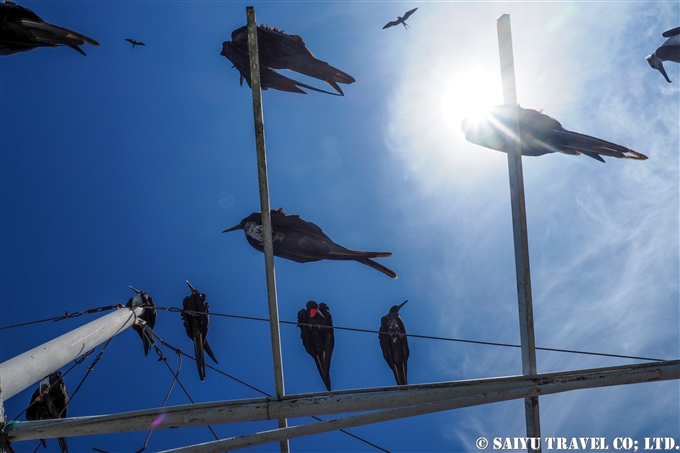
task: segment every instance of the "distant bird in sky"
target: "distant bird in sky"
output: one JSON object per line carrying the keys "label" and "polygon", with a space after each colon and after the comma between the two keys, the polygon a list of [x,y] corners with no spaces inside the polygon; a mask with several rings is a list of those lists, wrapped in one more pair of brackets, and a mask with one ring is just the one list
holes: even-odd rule
{"label": "distant bird in sky", "polygon": [[517,112],[519,121],[522,155],[535,156],[558,152],[574,155],[584,154],[601,162],[605,162],[602,156],[640,160],[648,159],[645,155],[625,147],[590,136],[566,130],[557,120],[537,110],[523,108],[516,106],[501,105],[492,107],[488,113],[478,118],[474,117],[468,117],[462,122],[462,127],[466,140],[472,143],[492,149],[505,152],[505,141],[510,135],[513,108]]}
{"label": "distant bird in sky", "polygon": [[[332,241],[316,224],[302,220],[299,215],[288,215],[280,208],[271,212],[273,251],[274,255],[300,263],[304,263],[326,259],[331,260],[354,260],[373,268],[396,280],[397,274],[391,270],[369,259],[393,256],[391,252],[369,252],[352,250],[341,246]],[[259,251],[263,251],[263,236],[261,216],[261,212],[256,212],[242,220],[239,224],[223,231],[223,233],[240,229],[244,230],[246,238],[250,245]]]}
{"label": "distant bird in sky", "polygon": [[379,332],[379,341],[383,356],[393,373],[398,385],[408,385],[407,374],[407,363],[410,353],[408,343],[408,339],[403,321],[399,315],[399,311],[408,301],[402,303],[391,307],[388,314],[381,318],[381,324]]}
{"label": "distant bird in sky", "polygon": [[660,71],[669,84],[671,82],[663,66],[663,61],[671,61],[680,63],[680,26],[662,33],[662,37],[669,38],[652,54],[645,58],[651,67]]}
{"label": "distant bird in sky", "polygon": [[182,316],[187,335],[193,340],[195,356],[199,375],[201,382],[205,380],[206,373],[204,352],[208,354],[215,363],[218,363],[207,341],[207,337],[209,325],[208,306],[205,294],[198,291],[187,281],[191,291],[191,295],[184,298]]}
{"label": "distant bird in sky", "polygon": [[98,42],[91,38],[65,28],[50,24],[45,22],[31,10],[18,5],[10,1],[0,3],[0,55],[9,55],[20,52],[29,51],[38,47],[56,47],[63,45],[70,47],[83,55],[87,55],[79,46],[87,43],[95,46],[99,46]]}
{"label": "distant bird in sky", "polygon": [[[157,313],[152,298],[146,292],[138,290],[130,286],[133,291],[137,294],[127,302],[126,307],[131,308],[139,306],[145,307],[139,318],[145,322],[149,329],[153,330],[157,317]],[[147,356],[150,349],[150,344],[154,342],[153,338],[145,332],[145,329],[141,326],[135,323],[132,327],[140,336],[143,342],[145,356]]]}
{"label": "distant bird in sky", "polygon": [[314,301],[310,301],[306,304],[306,308],[298,311],[298,327],[300,328],[302,341],[307,353],[311,355],[314,360],[320,375],[328,391],[331,391],[330,367],[334,344],[334,334],[332,318],[328,305],[325,303],[318,304]]}
{"label": "distant bird in sky", "polygon": [[134,48],[134,47],[138,45],[139,46],[144,46],[146,45],[142,42],[136,41],[132,39],[128,38],[126,38],[125,41],[130,42],[132,45],[133,50]]}
{"label": "distant bird in sky", "polygon": [[403,17],[399,16],[397,20],[388,22],[383,28],[384,29],[401,24],[407,29],[410,28],[405,21],[419,8],[415,8],[411,10],[410,10],[405,13]]}
{"label": "distant bird in sky", "polygon": [[[40,384],[38,389],[35,390],[31,398],[31,402],[26,411],[26,417],[28,421],[64,418],[67,416],[67,405],[69,400],[65,385],[60,371],[56,371],[43,379]],[[57,439],[62,453],[68,453],[68,448],[66,439],[61,437]],[[42,446],[46,448],[45,440],[41,439]]]}
{"label": "distant bird in sky", "polygon": [[[263,90],[269,88],[285,91],[300,93],[304,93],[298,86],[329,94],[334,94],[296,81],[275,72],[278,69],[287,69],[322,80],[332,86],[341,95],[345,96],[338,83],[350,84],[356,82],[354,78],[342,71],[315,57],[307,48],[301,37],[297,35],[289,35],[279,30],[275,27],[260,25],[257,30],[258,48],[260,62],[261,84]],[[224,42],[221,54],[230,60],[240,73],[241,83],[245,79],[251,86],[247,31],[247,26],[232,31],[232,41]]]}

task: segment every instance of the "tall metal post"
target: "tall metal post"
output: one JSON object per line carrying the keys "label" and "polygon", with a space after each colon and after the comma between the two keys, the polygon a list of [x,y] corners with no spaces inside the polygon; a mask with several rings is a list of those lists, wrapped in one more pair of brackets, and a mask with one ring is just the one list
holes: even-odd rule
{"label": "tall metal post", "polygon": [[[513,117],[510,130],[514,136],[506,139],[506,146],[508,161],[516,270],[522,362],[523,375],[533,375],[537,373],[536,363],[529,256],[522,166],[520,133],[517,110],[513,109]],[[497,20],[497,25],[504,104],[517,107],[517,101],[510,17],[507,13]],[[525,409],[527,432],[527,437],[540,437],[540,424],[538,396],[525,398]]]}
{"label": "tall metal post", "polygon": [[[273,250],[268,182],[261,89],[256,17],[254,7],[248,6],[246,10],[247,14],[247,26],[253,107],[256,143],[263,238],[270,324],[276,396],[280,398],[285,395],[282,358],[280,339],[279,322]],[[280,445],[280,453],[287,453],[289,449],[288,440],[281,440]],[[287,419],[279,419],[278,424],[279,428],[287,427]]]}

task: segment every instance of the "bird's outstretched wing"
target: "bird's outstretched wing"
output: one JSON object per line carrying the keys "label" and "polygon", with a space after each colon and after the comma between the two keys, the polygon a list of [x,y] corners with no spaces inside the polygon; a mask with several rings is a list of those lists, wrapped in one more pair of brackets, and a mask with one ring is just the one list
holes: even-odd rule
{"label": "bird's outstretched wing", "polygon": [[418,8],[414,8],[414,9],[408,11],[404,14],[403,19],[404,21],[408,19]]}
{"label": "bird's outstretched wing", "polygon": [[555,131],[556,134],[564,139],[566,143],[564,147],[575,150],[601,161],[604,162],[600,155],[638,160],[645,160],[649,157],[643,154],[617,144],[583,134],[565,130],[563,131]]}
{"label": "bird's outstretched wing", "polygon": [[387,23],[382,29],[385,29],[394,26],[398,25],[401,22],[397,21],[391,21]]}

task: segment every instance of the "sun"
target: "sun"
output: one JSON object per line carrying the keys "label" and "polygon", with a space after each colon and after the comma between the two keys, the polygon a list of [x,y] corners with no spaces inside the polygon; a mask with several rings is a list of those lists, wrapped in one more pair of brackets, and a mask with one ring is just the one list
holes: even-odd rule
{"label": "sun", "polygon": [[441,106],[442,116],[458,135],[463,136],[461,125],[464,119],[469,116],[479,116],[485,113],[491,106],[503,104],[500,74],[484,69],[479,68],[461,72],[455,75],[448,84],[441,99]]}

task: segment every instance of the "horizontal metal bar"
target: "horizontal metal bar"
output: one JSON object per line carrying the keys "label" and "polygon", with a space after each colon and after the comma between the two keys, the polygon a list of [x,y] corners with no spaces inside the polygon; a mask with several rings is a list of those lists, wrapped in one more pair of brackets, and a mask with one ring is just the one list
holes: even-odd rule
{"label": "horizontal metal bar", "polygon": [[[264,420],[398,408],[441,401],[468,398],[478,404],[536,395],[554,393],[578,389],[680,378],[680,360],[663,362],[542,374],[416,385],[284,396],[281,400],[270,398],[215,402],[151,409],[118,414],[27,422],[17,422],[9,433],[10,441],[124,432],[150,429],[153,423],[158,423],[157,429]],[[485,395],[496,392],[496,397],[490,401]],[[449,410],[449,405],[442,409],[428,406],[429,410]],[[219,447],[217,451],[224,451],[224,447]]]}

